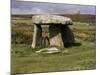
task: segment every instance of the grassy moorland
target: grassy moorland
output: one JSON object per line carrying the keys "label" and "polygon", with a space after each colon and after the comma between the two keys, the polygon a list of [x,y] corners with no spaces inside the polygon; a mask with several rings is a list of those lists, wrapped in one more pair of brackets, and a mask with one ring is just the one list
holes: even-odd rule
{"label": "grassy moorland", "polygon": [[[32,41],[33,29],[31,18],[30,16],[12,16],[12,26],[11,24],[12,30],[11,28],[12,34],[12,39],[11,56],[11,73],[15,74],[18,73],[27,73],[46,72],[63,71],[70,71],[75,70],[73,71],[80,70],[87,70],[96,69],[96,47],[95,43],[96,39],[95,34],[96,36],[96,31],[95,16],[87,16],[87,18],[85,14],[86,20],[85,18],[77,19],[77,21],[76,21],[72,18],[74,22],[74,25],[71,25],[70,27],[72,30],[74,34],[76,42],[80,43],[82,45],[69,47],[68,48],[64,48],[62,51],[62,53],[50,54],[36,54],[35,51],[39,49],[32,49],[31,46]],[[89,18],[92,17],[94,18]],[[88,22],[87,20],[88,18]]]}

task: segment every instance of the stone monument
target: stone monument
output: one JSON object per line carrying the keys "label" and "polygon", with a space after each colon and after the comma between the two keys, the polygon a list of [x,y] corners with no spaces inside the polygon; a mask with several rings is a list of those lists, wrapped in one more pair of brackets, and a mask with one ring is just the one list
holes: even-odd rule
{"label": "stone monument", "polygon": [[[43,45],[47,45],[48,44],[50,46],[57,46],[63,48],[63,47],[67,47],[69,45],[73,44],[75,41],[74,36],[72,32],[68,26],[68,25],[72,25],[73,24],[71,18],[66,17],[62,16],[54,15],[34,15],[33,17],[32,15],[32,20],[34,27],[33,37],[32,48],[35,48]],[[42,26],[49,26],[47,27],[48,29],[48,34],[44,34],[45,32],[45,28],[44,30]]]}

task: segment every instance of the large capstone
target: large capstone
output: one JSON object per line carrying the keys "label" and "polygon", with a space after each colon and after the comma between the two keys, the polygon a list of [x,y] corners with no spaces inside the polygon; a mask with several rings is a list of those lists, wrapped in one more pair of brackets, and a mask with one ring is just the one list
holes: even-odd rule
{"label": "large capstone", "polygon": [[72,20],[68,17],[61,16],[55,15],[36,15],[32,17],[33,21],[33,23],[38,24],[53,24],[51,25],[59,24],[63,25],[67,24],[68,25],[72,24]]}
{"label": "large capstone", "polygon": [[[41,46],[45,45],[44,46],[48,45],[53,46],[65,47],[70,44],[74,43],[75,39],[74,41],[74,36],[72,32],[68,26],[68,25],[72,25],[72,20],[70,18],[62,16],[54,15],[36,15],[32,17],[32,19],[34,27],[33,39],[32,46],[34,48]],[[48,32],[46,34],[48,33],[48,35],[44,35],[45,31],[46,30],[42,28],[44,27],[41,26],[46,25],[48,29]]]}

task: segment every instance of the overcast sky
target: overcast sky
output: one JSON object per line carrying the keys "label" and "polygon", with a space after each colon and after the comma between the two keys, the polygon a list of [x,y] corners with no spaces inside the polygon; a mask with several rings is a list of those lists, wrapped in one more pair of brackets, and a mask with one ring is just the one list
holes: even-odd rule
{"label": "overcast sky", "polygon": [[95,14],[96,10],[95,12],[96,8],[95,10],[96,6],[90,5],[79,5],[67,4],[63,4],[49,3],[37,2],[25,1],[27,2],[21,1],[12,0],[11,3],[11,13],[14,14],[73,14],[79,11],[80,11],[81,14]]}

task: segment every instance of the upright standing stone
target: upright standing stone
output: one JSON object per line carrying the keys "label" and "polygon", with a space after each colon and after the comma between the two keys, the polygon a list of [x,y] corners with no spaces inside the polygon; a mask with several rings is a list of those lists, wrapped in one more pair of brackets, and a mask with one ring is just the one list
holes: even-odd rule
{"label": "upright standing stone", "polygon": [[66,25],[62,25],[61,28],[62,39],[64,44],[64,47],[67,47],[73,45],[73,43],[75,43],[74,35],[70,28]]}
{"label": "upright standing stone", "polygon": [[49,34],[50,42],[50,46],[55,46],[64,47],[63,42],[61,35],[61,26],[59,25],[50,25],[49,28]]}
{"label": "upright standing stone", "polygon": [[34,25],[34,30],[33,37],[32,48],[36,48],[34,47],[39,46],[41,45],[42,37],[42,30],[41,25]]}

